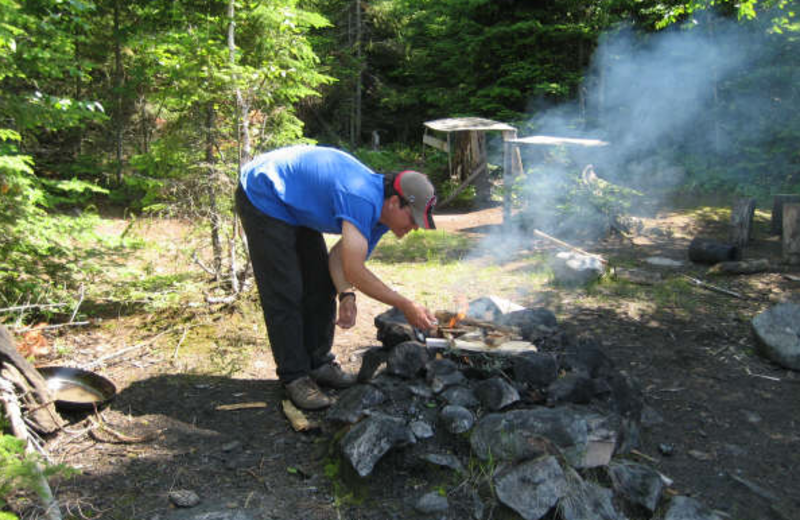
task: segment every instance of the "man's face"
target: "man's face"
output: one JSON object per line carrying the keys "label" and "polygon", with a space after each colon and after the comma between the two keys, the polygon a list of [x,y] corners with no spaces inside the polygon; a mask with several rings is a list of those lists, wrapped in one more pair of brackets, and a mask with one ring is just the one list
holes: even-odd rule
{"label": "man's face", "polygon": [[389,208],[387,218],[385,223],[398,238],[402,238],[410,231],[418,229],[419,227],[414,220],[412,214],[411,209],[408,205],[401,207],[400,199],[398,195],[394,195],[388,200]]}

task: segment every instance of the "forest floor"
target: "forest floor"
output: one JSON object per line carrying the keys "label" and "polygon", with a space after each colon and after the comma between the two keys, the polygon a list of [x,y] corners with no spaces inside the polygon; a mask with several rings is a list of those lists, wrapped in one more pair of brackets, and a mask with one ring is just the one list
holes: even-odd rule
{"label": "forest floor", "polygon": [[[331,456],[332,432],[295,433],[281,411],[282,389],[277,381],[255,293],[231,306],[186,305],[156,310],[107,309],[107,316],[88,327],[54,332],[51,353],[37,358],[38,365],[63,364],[75,366],[139,345],[96,369],[117,384],[118,396],[99,416],[69,415],[70,425],[46,444],[53,459],[81,470],[77,476],[58,481],[55,490],[65,515],[75,518],[167,520],[172,518],[351,519],[416,518],[411,502],[433,488],[445,493],[464,482],[441,480],[442,476],[392,472],[391,461],[383,462],[362,482],[344,482]],[[649,408],[660,418],[643,430],[637,457],[673,480],[667,495],[692,495],[731,520],[800,519],[800,375],[764,360],[757,354],[750,319],[779,301],[798,298],[799,283],[779,272],[710,278],[705,268],[686,261],[688,243],[694,236],[726,237],[728,221],[704,210],[661,211],[642,219],[644,231],[633,236],[576,245],[608,257],[613,265],[648,267],[644,260],[655,255],[684,261],[683,266],[667,274],[675,281],[684,273],[745,296],[741,299],[676,282],[666,289],[600,284],[591,290],[548,285],[527,291],[488,280],[469,285],[469,298],[494,294],[530,307],[543,306],[555,311],[561,328],[574,336],[596,338],[619,369],[637,379]],[[364,349],[378,345],[373,318],[387,307],[360,295],[358,324],[353,330],[337,331],[334,352],[344,368],[357,372]],[[163,243],[157,264],[169,276],[186,247],[185,225],[176,221],[140,222],[134,230],[150,241]],[[500,228],[502,217],[500,208],[438,215],[439,229],[480,238]],[[768,235],[768,215],[758,212],[753,240],[744,257],[780,260],[780,239]],[[169,492],[191,489],[201,502],[189,510],[171,505]],[[500,272],[525,273],[530,267],[523,256],[498,261]],[[262,402],[264,407],[226,411],[220,405]],[[552,253],[552,244],[532,240],[530,248]],[[121,232],[128,223],[120,220],[105,232]],[[508,518],[507,510],[491,509],[494,518]],[[457,507],[439,517],[460,518]]]}

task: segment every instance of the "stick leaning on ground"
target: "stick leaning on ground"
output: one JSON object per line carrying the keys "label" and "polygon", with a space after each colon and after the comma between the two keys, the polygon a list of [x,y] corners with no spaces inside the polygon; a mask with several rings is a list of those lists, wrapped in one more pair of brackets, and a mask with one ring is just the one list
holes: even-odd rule
{"label": "stick leaning on ground", "polygon": [[608,264],[608,260],[599,255],[591,253],[569,244],[547,234],[537,229],[533,229],[533,233],[538,236],[554,243],[561,246],[583,255],[588,256],[595,258],[604,264]]}

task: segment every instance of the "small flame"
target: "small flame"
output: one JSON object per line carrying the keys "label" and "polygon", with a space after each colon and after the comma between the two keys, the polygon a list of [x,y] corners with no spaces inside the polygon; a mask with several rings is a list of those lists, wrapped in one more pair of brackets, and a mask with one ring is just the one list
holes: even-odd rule
{"label": "small flame", "polygon": [[455,328],[466,316],[469,304],[467,299],[465,295],[461,294],[454,298],[457,310],[456,314],[450,320],[448,324],[448,328]]}
{"label": "small flame", "polygon": [[463,320],[466,316],[466,314],[462,312],[458,312],[456,315],[451,318],[448,324],[448,328],[455,328],[459,322]]}

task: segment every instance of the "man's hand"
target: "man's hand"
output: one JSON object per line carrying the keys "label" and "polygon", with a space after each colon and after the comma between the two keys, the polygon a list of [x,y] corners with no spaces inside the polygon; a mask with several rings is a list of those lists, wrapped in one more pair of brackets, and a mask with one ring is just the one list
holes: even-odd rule
{"label": "man's hand", "polygon": [[353,296],[347,296],[339,303],[338,310],[338,319],[335,324],[344,329],[348,329],[354,326],[356,322],[357,311],[356,298]]}
{"label": "man's hand", "polygon": [[436,319],[432,312],[422,305],[410,300],[407,300],[407,304],[403,306],[402,310],[408,322],[411,326],[424,331],[428,331],[434,328],[436,324]]}

